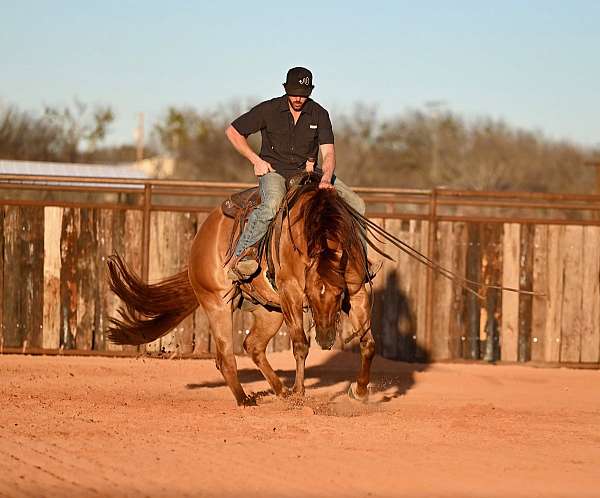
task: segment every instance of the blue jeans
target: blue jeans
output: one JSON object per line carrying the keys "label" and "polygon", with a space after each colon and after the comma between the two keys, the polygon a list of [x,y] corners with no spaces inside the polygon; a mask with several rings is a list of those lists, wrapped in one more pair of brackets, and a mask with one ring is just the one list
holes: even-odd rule
{"label": "blue jeans", "polygon": [[[285,177],[275,172],[270,172],[259,177],[259,190],[261,198],[261,203],[252,213],[235,249],[235,256],[237,257],[242,254],[245,249],[253,245],[264,236],[272,219],[274,218],[286,193]],[[338,194],[353,208],[361,214],[365,214],[365,204],[363,200],[338,178],[334,175],[332,182]]]}

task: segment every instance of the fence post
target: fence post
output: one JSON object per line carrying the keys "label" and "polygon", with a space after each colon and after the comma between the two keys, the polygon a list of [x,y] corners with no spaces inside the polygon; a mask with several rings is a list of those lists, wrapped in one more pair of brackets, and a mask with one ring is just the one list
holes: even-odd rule
{"label": "fence post", "polygon": [[149,258],[150,236],[150,220],[152,200],[152,185],[147,183],[144,186],[143,215],[142,240],[142,277],[145,282],[148,282],[149,272]]}
{"label": "fence post", "polygon": [[[426,288],[425,334],[424,341],[425,351],[416,350],[420,360],[427,360],[430,355],[432,345],[433,323],[434,271],[431,267],[427,269]],[[437,226],[437,188],[431,190],[431,196],[429,206],[429,222],[427,244],[427,257],[431,259],[435,259],[435,250]]]}

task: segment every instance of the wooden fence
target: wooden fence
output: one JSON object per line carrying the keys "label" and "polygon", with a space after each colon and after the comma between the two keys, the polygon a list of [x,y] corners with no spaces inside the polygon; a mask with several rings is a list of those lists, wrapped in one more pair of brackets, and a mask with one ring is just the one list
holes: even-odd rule
{"label": "wooden fence", "polygon": [[[600,200],[597,196],[579,196],[437,190],[357,189],[367,202],[369,217],[378,225],[463,278],[484,283],[482,300],[388,244],[384,248],[396,261],[386,263],[374,283],[373,327],[379,355],[409,361],[476,359],[598,365],[600,361],[600,222],[597,216]],[[247,185],[163,181],[121,180],[8,176],[0,177],[0,250],[3,254],[0,270],[0,348],[4,351],[138,351],[135,347],[114,346],[104,336],[108,317],[114,315],[118,302],[106,286],[105,259],[116,251],[141,274],[155,281],[184,268],[192,238],[212,207],[226,195]],[[199,354],[212,352],[209,325],[201,309],[166,336],[144,347],[148,351],[175,354]],[[237,311],[233,332],[238,353],[251,322],[251,316]],[[272,351],[290,347],[284,325],[269,346]],[[534,292],[535,296],[494,289],[493,284]],[[351,335],[349,323],[344,320],[342,336]],[[61,194],[48,199],[48,191]]]}

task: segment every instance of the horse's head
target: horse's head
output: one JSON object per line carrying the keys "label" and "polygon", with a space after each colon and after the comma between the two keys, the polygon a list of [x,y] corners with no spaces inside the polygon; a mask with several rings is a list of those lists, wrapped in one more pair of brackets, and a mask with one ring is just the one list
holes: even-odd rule
{"label": "horse's head", "polygon": [[330,349],[334,344],[340,320],[340,314],[344,293],[343,280],[327,278],[327,275],[320,275],[318,270],[319,266],[319,260],[314,260],[312,264],[307,268],[305,293],[310,307],[315,325],[317,343],[324,349]]}
{"label": "horse's head", "polygon": [[305,295],[311,309],[316,329],[316,340],[323,349],[329,349],[333,346],[340,323],[340,314],[345,290],[349,288],[347,278],[349,268],[364,268],[364,252],[357,228],[347,208],[334,190],[317,190],[312,191],[303,198],[299,219],[303,225],[303,233],[306,246],[306,255],[309,261],[305,268]]}

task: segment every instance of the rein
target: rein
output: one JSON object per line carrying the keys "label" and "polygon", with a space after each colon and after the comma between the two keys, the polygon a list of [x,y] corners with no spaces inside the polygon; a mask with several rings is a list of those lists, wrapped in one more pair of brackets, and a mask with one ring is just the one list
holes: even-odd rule
{"label": "rein", "polygon": [[[374,237],[377,241],[382,242],[377,235],[387,240],[393,245],[411,257],[450,280],[458,284],[467,291],[476,296],[481,300],[485,300],[485,292],[489,289],[493,289],[540,297],[545,297],[545,294],[497,285],[491,285],[465,278],[442,266],[434,260],[421,253],[402,240],[391,234],[346,204],[346,208],[357,221],[366,228],[367,232]],[[390,256],[384,253],[376,247],[369,240],[369,245],[377,250],[377,251],[388,259],[393,260]],[[478,292],[470,286],[481,288],[482,293]]]}

